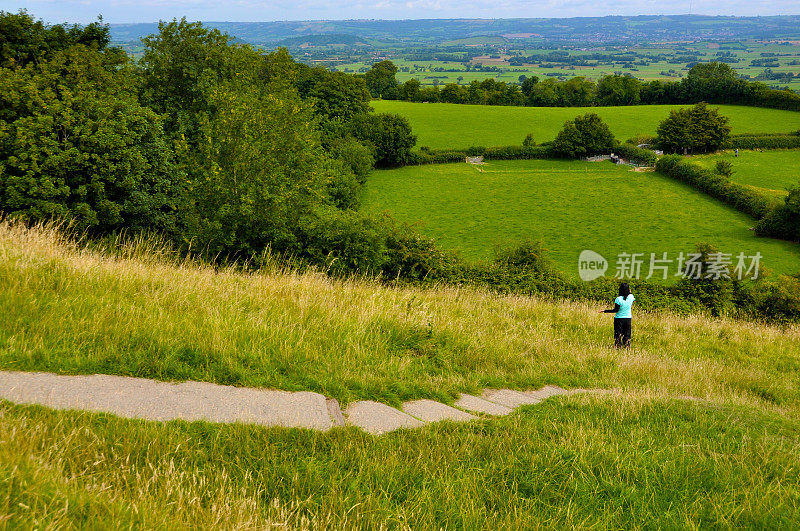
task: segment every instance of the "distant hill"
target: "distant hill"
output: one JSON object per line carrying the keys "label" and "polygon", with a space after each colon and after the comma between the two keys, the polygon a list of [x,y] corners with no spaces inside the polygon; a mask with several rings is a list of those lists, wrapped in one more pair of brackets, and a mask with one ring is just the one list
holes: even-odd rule
{"label": "distant hill", "polygon": [[[217,28],[243,41],[256,45],[276,45],[299,37],[319,39],[323,36],[337,35],[337,39],[347,37],[399,44],[438,44],[476,36],[498,36],[515,40],[522,39],[571,42],[618,42],[622,43],[705,39],[716,40],[739,39],[800,39],[800,16],[737,17],[727,16],[684,15],[671,16],[644,15],[631,17],[619,16],[568,18],[502,19],[444,19],[247,22],[204,22],[207,26]],[[157,31],[157,23],[111,24],[112,40],[118,43],[136,42],[142,37]]]}
{"label": "distant hill", "polygon": [[316,34],[312,35],[305,35],[283,39],[275,43],[276,45],[289,47],[307,45],[315,46],[336,45],[354,45],[359,43],[360,39],[354,35],[342,34]]}

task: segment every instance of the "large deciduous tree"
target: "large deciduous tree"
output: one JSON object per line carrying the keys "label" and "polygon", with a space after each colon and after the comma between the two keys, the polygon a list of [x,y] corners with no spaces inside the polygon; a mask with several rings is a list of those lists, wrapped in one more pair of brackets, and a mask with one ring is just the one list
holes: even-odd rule
{"label": "large deciduous tree", "polygon": [[616,143],[614,137],[609,128],[596,113],[588,113],[566,122],[564,126],[557,136],[552,145],[552,150],[556,155],[567,158],[577,158],[607,153],[611,151]]}
{"label": "large deciduous tree", "polygon": [[731,129],[728,124],[728,118],[719,114],[718,109],[709,108],[704,101],[691,107],[671,111],[669,116],[657,127],[657,144],[665,151],[674,153],[685,152],[708,152],[717,150],[729,137]]}
{"label": "large deciduous tree", "polygon": [[365,75],[366,84],[373,97],[387,99],[397,99],[399,95],[399,90],[398,83],[395,77],[398,70],[392,61],[388,60],[384,60],[374,64],[371,68]]}

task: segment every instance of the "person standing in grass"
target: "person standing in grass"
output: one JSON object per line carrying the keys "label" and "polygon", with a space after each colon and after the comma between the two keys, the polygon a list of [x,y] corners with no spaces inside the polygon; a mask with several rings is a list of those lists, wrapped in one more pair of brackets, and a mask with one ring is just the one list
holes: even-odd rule
{"label": "person standing in grass", "polygon": [[630,348],[631,332],[631,325],[632,317],[631,308],[635,298],[631,293],[628,283],[621,283],[619,289],[619,295],[614,301],[614,309],[603,310],[599,313],[614,313],[614,335],[616,348]]}

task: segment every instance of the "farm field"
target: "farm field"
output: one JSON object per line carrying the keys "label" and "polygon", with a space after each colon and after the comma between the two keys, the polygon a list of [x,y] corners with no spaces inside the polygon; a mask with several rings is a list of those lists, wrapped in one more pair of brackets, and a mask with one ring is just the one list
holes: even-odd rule
{"label": "farm field", "polygon": [[[371,103],[376,112],[396,113],[408,118],[414,132],[418,137],[417,146],[427,146],[434,149],[463,148],[474,146],[520,145],[527,134],[532,133],[536,142],[552,141],[566,121],[586,112],[595,112],[604,119],[618,139],[622,141],[638,134],[654,134],[659,123],[668,116],[669,110],[684,107],[677,105],[652,106],[544,108],[469,105],[376,100]],[[728,117],[734,134],[747,133],[788,132],[800,129],[800,113],[780,110],[740,106],[720,105],[721,113]]]}
{"label": "farm field", "polygon": [[420,222],[420,231],[436,238],[443,247],[460,250],[469,259],[489,259],[496,244],[511,244],[528,239],[542,239],[558,268],[577,277],[577,257],[582,250],[590,249],[600,253],[612,263],[617,254],[637,252],[676,255],[681,251],[692,252],[697,242],[708,242],[724,252],[753,254],[758,250],[764,257],[764,264],[780,273],[794,273],[800,269],[800,246],[786,242],[756,237],[749,229],[754,223],[753,219],[683,184],[656,173],[641,173],[605,162],[537,161],[493,161],[479,167],[463,164],[415,166],[373,172],[367,182],[362,207],[370,211],[387,211],[402,221]]}
{"label": "farm field", "polygon": [[724,160],[729,162],[733,165],[734,173],[732,177],[733,181],[743,184],[763,189],[772,194],[782,196],[786,196],[786,189],[800,184],[800,150],[767,150],[763,151],[745,150],[740,150],[737,158],[733,150],[713,154],[693,156],[691,160],[709,169],[713,169],[717,161]]}
{"label": "farm field", "polygon": [[545,383],[618,389],[612,394],[563,396],[500,418],[482,418],[465,424],[438,423],[375,437],[349,427],[323,432],[242,425],[125,420],[109,415],[0,403],[0,519],[26,527],[81,528],[105,519],[123,527],[200,527],[219,522],[231,527],[345,528],[395,525],[399,528],[490,528],[680,526],[690,522],[727,527],[792,527],[800,518],[800,354],[796,329],[730,320],[638,313],[632,352],[609,348],[610,320],[588,304],[499,295],[459,287],[399,288],[361,280],[338,281],[317,273],[295,273],[277,268],[246,274],[173,259],[156,244],[135,244],[105,252],[69,244],[53,229],[27,229],[2,223],[0,229],[0,307],[8,318],[0,321],[0,368],[71,373],[116,373],[167,380],[183,379],[321,392],[345,402],[368,397],[392,404],[399,399],[433,397],[452,400],[455,394],[491,386],[534,387]]}

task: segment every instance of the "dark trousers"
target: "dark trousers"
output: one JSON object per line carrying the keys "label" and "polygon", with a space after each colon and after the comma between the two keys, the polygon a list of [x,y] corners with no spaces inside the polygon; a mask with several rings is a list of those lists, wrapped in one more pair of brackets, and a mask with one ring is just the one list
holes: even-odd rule
{"label": "dark trousers", "polygon": [[614,318],[614,331],[615,345],[617,348],[628,347],[630,346],[631,334],[631,318]]}

